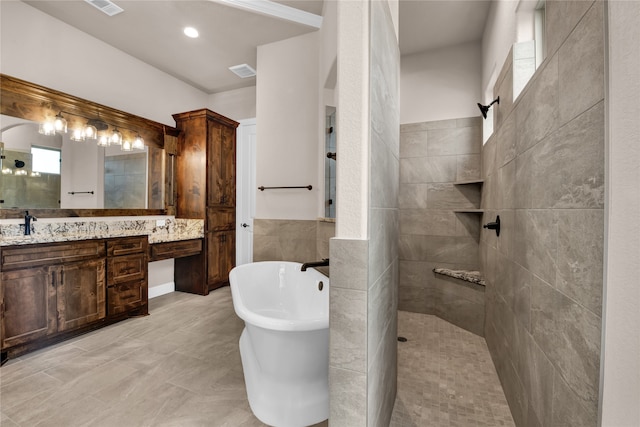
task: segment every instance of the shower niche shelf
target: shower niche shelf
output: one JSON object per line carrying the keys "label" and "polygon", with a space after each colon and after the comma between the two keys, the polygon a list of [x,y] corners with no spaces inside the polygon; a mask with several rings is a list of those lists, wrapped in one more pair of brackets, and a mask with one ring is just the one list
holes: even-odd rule
{"label": "shower niche shelf", "polygon": [[457,181],[452,184],[456,185],[464,185],[483,184],[485,180],[481,179],[475,179],[471,180]]}
{"label": "shower niche shelf", "polygon": [[476,214],[480,214],[484,213],[484,209],[458,209],[453,211],[455,212],[453,213],[465,213]]}

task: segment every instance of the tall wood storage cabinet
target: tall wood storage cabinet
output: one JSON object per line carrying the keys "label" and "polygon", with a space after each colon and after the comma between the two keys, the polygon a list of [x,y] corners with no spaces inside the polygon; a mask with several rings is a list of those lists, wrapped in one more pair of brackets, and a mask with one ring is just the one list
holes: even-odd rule
{"label": "tall wood storage cabinet", "polygon": [[[229,271],[235,266],[236,170],[236,129],[239,123],[207,109],[203,109],[173,115],[180,133],[178,140],[178,151],[176,161],[176,218],[203,219],[205,236],[203,254],[196,264],[193,257],[175,259],[176,290],[206,295],[209,291],[228,284]],[[178,278],[187,276],[191,279],[182,281]]]}

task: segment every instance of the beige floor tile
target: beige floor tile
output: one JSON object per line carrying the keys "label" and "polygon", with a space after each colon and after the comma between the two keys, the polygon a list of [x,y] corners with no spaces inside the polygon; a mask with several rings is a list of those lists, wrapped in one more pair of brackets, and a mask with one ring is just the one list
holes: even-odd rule
{"label": "beige floor tile", "polygon": [[[161,426],[251,427],[264,425],[253,416],[247,401],[238,345],[243,323],[233,312],[230,290],[227,286],[205,297],[177,292],[150,300],[150,315],[131,319],[10,361],[0,369],[0,422],[3,427],[60,426],[122,427]],[[391,422],[392,427],[452,426],[512,426],[513,422],[484,340],[433,316],[399,311],[398,334],[409,339],[398,345],[398,393]],[[325,422],[313,427],[328,427]]]}

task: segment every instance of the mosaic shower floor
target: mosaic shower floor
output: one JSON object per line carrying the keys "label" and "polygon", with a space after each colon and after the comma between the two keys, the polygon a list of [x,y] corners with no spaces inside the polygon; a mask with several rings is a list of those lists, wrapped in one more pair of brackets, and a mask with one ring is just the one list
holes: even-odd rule
{"label": "mosaic shower floor", "polygon": [[515,426],[500,383],[484,339],[434,316],[400,311],[398,315],[398,335],[405,337],[408,341],[398,343],[398,391],[390,427],[478,427]]}

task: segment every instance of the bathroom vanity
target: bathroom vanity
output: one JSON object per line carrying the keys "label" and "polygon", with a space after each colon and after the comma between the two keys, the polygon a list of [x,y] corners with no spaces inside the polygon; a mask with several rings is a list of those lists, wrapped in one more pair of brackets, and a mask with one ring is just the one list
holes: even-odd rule
{"label": "bathroom vanity", "polygon": [[0,320],[1,350],[3,354],[17,355],[58,341],[76,333],[99,327],[131,316],[147,314],[147,256],[148,240],[146,235],[120,238],[6,246],[0,247]]}

